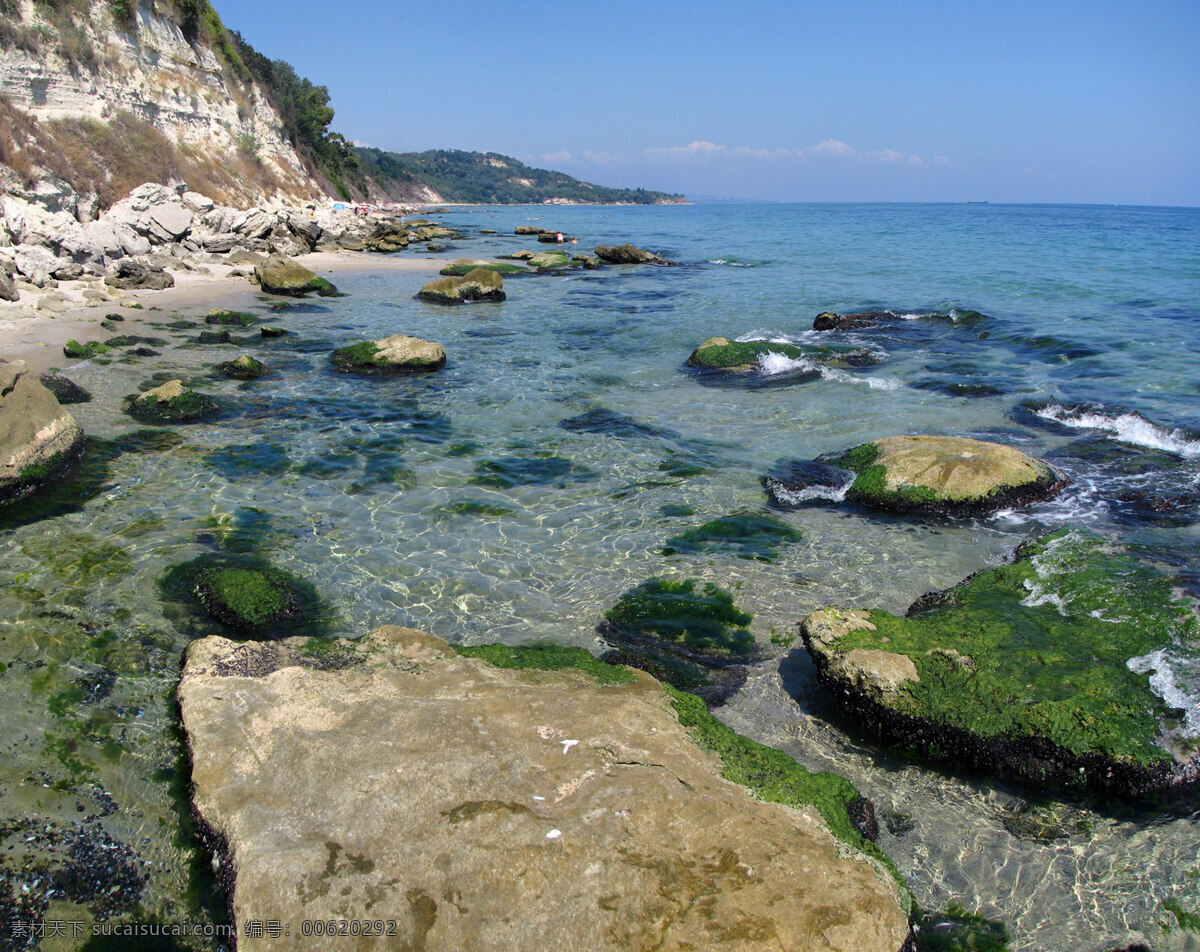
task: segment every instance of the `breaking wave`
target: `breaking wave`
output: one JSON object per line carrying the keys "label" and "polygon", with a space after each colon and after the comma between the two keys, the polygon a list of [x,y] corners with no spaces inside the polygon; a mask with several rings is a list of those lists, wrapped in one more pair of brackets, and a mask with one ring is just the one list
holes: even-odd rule
{"label": "breaking wave", "polygon": [[1200,458],[1200,440],[1189,438],[1189,434],[1180,429],[1169,429],[1155,424],[1136,413],[1106,413],[1102,409],[1093,407],[1067,407],[1057,404],[1050,404],[1034,411],[1038,417],[1072,428],[1101,430],[1118,441],[1153,449],[1163,450],[1188,458]]}

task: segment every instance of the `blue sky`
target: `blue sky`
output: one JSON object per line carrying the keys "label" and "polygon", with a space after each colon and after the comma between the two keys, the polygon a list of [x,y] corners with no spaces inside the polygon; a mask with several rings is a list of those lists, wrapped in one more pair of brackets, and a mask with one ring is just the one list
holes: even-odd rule
{"label": "blue sky", "polygon": [[640,186],[704,196],[790,201],[988,201],[1200,205],[1200,0],[1040,0],[890,0],[766,2],[679,2],[521,5],[447,0],[441,3],[290,0],[212,0],[225,22],[269,57],[287,59],[301,74],[330,90],[335,129],[359,142],[398,151],[450,148],[500,152],[605,185]]}

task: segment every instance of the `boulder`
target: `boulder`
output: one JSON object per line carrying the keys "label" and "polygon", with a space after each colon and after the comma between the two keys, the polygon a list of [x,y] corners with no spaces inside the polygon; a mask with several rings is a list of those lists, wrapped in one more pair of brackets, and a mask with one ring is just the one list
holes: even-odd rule
{"label": "boulder", "polygon": [[961,515],[985,513],[1051,498],[1069,482],[1065,476],[1056,469],[1009,446],[960,437],[915,435],[890,437],[861,445],[839,454],[832,454],[819,459],[857,474],[846,495],[846,499],[876,510]]}
{"label": "boulder", "polygon": [[275,216],[260,209],[255,208],[247,211],[233,221],[230,230],[247,239],[259,239],[268,235],[276,223]]}
{"label": "boulder", "polygon": [[5,271],[0,271],[0,300],[12,302],[18,301],[20,296],[13,279],[11,275]]}
{"label": "boulder", "polygon": [[1075,530],[1061,530],[1019,548],[1008,565],[979,572],[952,589],[922,596],[902,618],[886,612],[821,609],[804,618],[801,635],[822,680],[864,733],[963,768],[1012,777],[1039,786],[1135,796],[1200,780],[1200,705],[1184,692],[1194,680],[1176,681],[1176,676],[1200,668],[1200,624],[1190,605],[1180,600],[1175,581],[1132,557],[1109,539]]}
{"label": "boulder", "polygon": [[778,789],[761,799],[721,777],[721,760],[696,743],[684,722],[716,733],[731,746],[763,759],[759,772],[788,770],[833,793],[832,802],[853,795],[841,778],[806,773],[786,757],[739,737],[711,718],[693,698],[672,696],[648,676],[600,666],[580,649],[534,652],[584,669],[520,670],[523,654],[497,645],[500,666],[456,653],[445,641],[417,631],[387,625],[358,642],[314,639],[239,643],[214,636],[192,642],[177,694],[190,755],[193,806],[241,935],[249,922],[291,922],[291,929],[268,943],[275,952],[313,948],[305,924],[339,920],[395,926],[355,938],[354,949],[613,950],[642,948],[894,952],[910,940],[904,893],[859,847],[834,837],[811,800],[789,807]]}
{"label": "boulder", "polygon": [[206,236],[201,243],[205,251],[214,254],[223,254],[231,252],[240,242],[239,236],[231,232],[226,232]]}
{"label": "boulder", "polygon": [[754,617],[736,607],[732,594],[710,583],[699,588],[693,579],[673,580],[654,576],[622,594],[598,626],[598,633],[614,648],[604,656],[606,661],[634,666],[679,689],[695,693],[711,704],[721,704],[737,691],[746,679],[746,665],[761,659],[761,653],[748,626]]}
{"label": "boulder", "polygon": [[219,413],[219,406],[210,398],[185,387],[180,379],[174,379],[128,400],[126,412],[138,419],[150,423],[187,423],[211,417]]}
{"label": "boulder", "polygon": [[213,210],[215,206],[214,200],[202,194],[191,191],[187,191],[182,194],[181,199],[184,205],[193,212],[198,215],[204,215]]}
{"label": "boulder", "polygon": [[193,213],[182,204],[167,203],[152,206],[148,211],[145,218],[149,237],[161,243],[177,241],[189,233],[193,220]]}
{"label": "boulder", "polygon": [[383,222],[376,226],[370,235],[362,240],[362,249],[369,252],[380,253],[392,253],[402,250],[407,247],[410,242],[410,232],[401,225],[391,222]]}
{"label": "boulder", "polygon": [[74,262],[71,262],[61,265],[52,272],[52,276],[55,280],[62,281],[69,281],[80,280],[84,275],[84,270],[82,265]]}
{"label": "boulder", "polygon": [[528,269],[521,266],[499,261],[491,261],[480,259],[460,258],[439,270],[439,274],[449,276],[464,276],[477,268],[489,271],[494,271],[502,275],[519,274],[528,273]]}
{"label": "boulder", "polygon": [[[516,226],[514,230],[514,235],[535,236],[540,235],[547,230],[537,226],[526,226]],[[554,232],[549,233],[554,234]]]}
{"label": "boulder", "polygon": [[669,264],[667,260],[650,252],[638,248],[629,243],[618,246],[612,246],[600,245],[595,248],[595,255],[604,261],[615,264]]}
{"label": "boulder", "polygon": [[335,350],[331,356],[333,368],[344,371],[375,376],[403,374],[438,370],[446,364],[446,354],[443,345],[400,334],[375,341],[364,342]]}
{"label": "boulder", "polygon": [[20,500],[63,475],[77,462],[84,451],[83,432],[72,416],[62,408],[52,392],[41,383],[37,374],[21,363],[0,363],[0,505],[7,505]]}
{"label": "boulder", "polygon": [[29,277],[40,274],[50,274],[66,263],[43,246],[19,246],[14,256],[14,261],[17,272],[24,276]]}
{"label": "boulder", "polygon": [[61,405],[67,405],[89,402],[93,399],[90,392],[66,377],[54,372],[42,372],[38,378],[40,383],[52,393]]}
{"label": "boulder", "polygon": [[481,268],[475,268],[462,277],[447,277],[433,280],[425,284],[418,293],[417,297],[430,302],[454,304],[470,301],[503,301],[506,296],[503,290],[503,281],[499,273]]}
{"label": "boulder", "polygon": [[260,287],[267,293],[290,296],[303,296],[314,291],[321,296],[329,296],[338,294],[336,287],[293,259],[283,255],[273,254],[264,261],[255,265],[254,273]]}
{"label": "boulder", "polygon": [[572,269],[582,267],[583,262],[575,259],[565,251],[556,250],[538,253],[527,259],[527,264],[536,270],[544,272]]}
{"label": "boulder", "polygon": [[947,312],[908,312],[888,310],[859,312],[844,315],[832,312],[823,312],[817,315],[813,323],[813,329],[819,331],[860,329],[919,318],[949,321],[953,323],[974,323],[985,318],[984,314],[968,309],[953,309]]}
{"label": "boulder", "polygon": [[819,377],[821,367],[846,368],[868,366],[878,363],[878,358],[867,349],[844,346],[822,346],[798,345],[768,340],[732,341],[723,337],[714,337],[705,341],[695,349],[686,362],[688,366],[708,375],[724,377],[748,385],[792,383]]}
{"label": "boulder", "polygon": [[528,261],[538,254],[529,250],[521,250],[508,254],[498,255],[497,258],[504,259]]}
{"label": "boulder", "polygon": [[117,262],[105,279],[106,284],[120,290],[161,290],[175,286],[174,278],[168,273],[160,268],[156,268],[141,261],[128,258]]}
{"label": "boulder", "polygon": [[218,368],[224,375],[235,379],[246,380],[257,379],[270,373],[269,367],[248,354],[243,354],[234,360],[220,363]]}

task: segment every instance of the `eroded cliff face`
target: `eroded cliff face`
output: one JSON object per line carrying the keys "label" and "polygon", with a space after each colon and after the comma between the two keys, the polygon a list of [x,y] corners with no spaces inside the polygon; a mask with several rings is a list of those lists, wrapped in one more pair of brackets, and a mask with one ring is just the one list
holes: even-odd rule
{"label": "eroded cliff face", "polygon": [[[155,156],[166,172],[158,180],[187,176],[191,184],[225,203],[244,207],[268,198],[296,201],[320,196],[323,188],[286,137],[282,120],[261,88],[238,71],[230,54],[213,48],[212,33],[201,27],[192,41],[163,2],[139,4],[129,22],[121,22],[109,0],[81,0],[57,16],[29,0],[13,0],[14,15],[0,12],[3,55],[0,59],[0,93],[7,101],[10,139],[3,149],[6,191],[87,221],[100,211],[96,183],[72,174],[71,166],[104,162],[104,133],[96,124],[117,125],[124,147],[132,135],[145,134],[146,148],[169,154]],[[122,169],[109,167],[100,173],[118,177]],[[20,130],[22,114],[36,121]]]}

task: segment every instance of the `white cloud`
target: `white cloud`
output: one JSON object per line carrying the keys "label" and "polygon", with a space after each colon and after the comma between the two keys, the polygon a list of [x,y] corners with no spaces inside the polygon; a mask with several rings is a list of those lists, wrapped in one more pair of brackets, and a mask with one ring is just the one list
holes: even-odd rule
{"label": "white cloud", "polygon": [[811,153],[839,157],[852,156],[856,151],[845,143],[839,140],[827,139],[808,150]]}
{"label": "white cloud", "polygon": [[557,152],[544,154],[540,155],[540,161],[548,163],[555,163],[570,162],[575,159],[570,152],[566,150],[562,150]]}
{"label": "white cloud", "polygon": [[683,158],[703,156],[709,156],[727,151],[725,146],[702,140],[696,140],[685,146],[680,146],[656,148],[649,148],[645,150],[647,155],[675,158]]}

